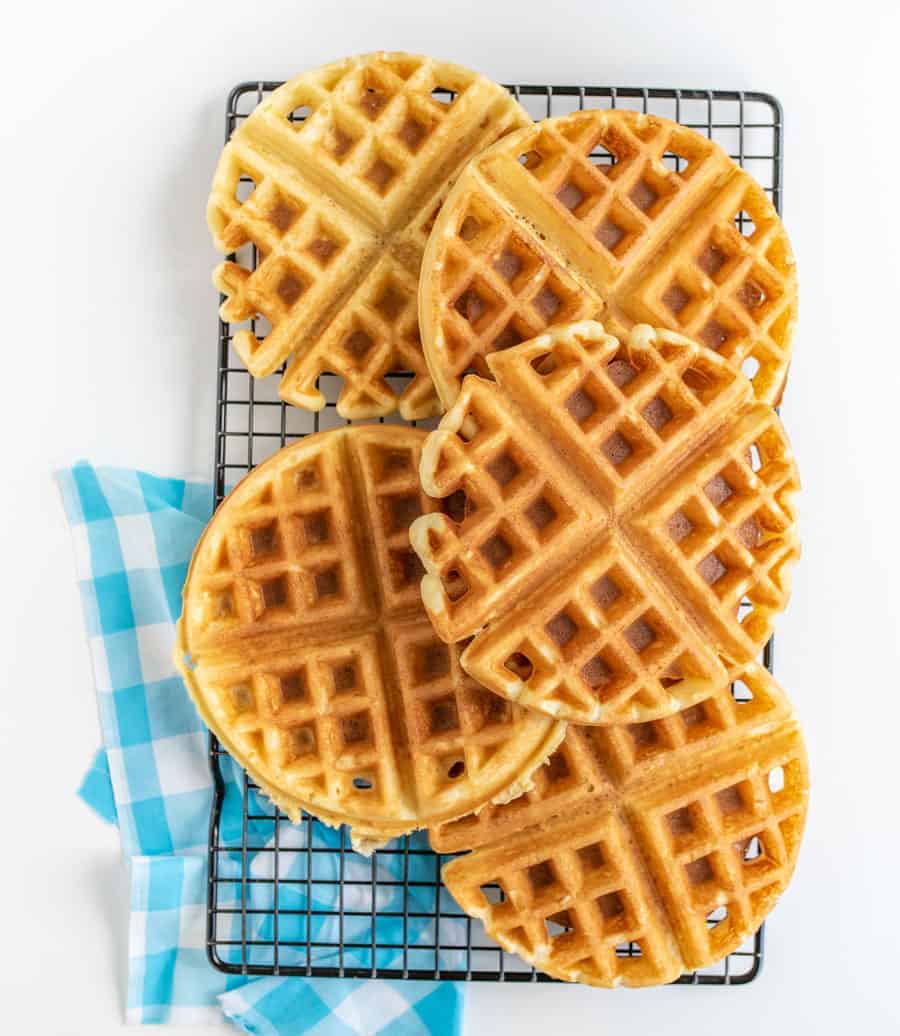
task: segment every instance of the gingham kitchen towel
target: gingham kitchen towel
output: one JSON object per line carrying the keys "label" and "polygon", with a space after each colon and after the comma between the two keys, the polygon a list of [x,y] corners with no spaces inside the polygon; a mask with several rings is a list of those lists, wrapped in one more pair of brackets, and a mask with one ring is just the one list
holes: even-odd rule
{"label": "gingham kitchen towel", "polygon": [[[206,845],[212,786],[207,760],[207,735],[171,662],[175,620],[191,551],[212,509],[212,488],[206,483],[160,478],[133,470],[98,468],[82,462],[56,474],[75,543],[77,573],[94,672],[103,746],[85,776],[78,793],[104,819],[118,824],[124,854],[131,864],[131,907],[127,1019],[133,1023],[231,1021],[247,1032],[277,1036],[306,1033],[329,1036],[434,1034],[452,1036],[460,1031],[462,1008],[461,988],[451,983],[332,979],[270,978],[251,981],[213,969],[206,958]],[[252,876],[271,877],[274,855],[262,852],[246,862],[238,854],[220,854],[221,906],[238,908],[243,893],[249,907],[264,907],[254,918],[253,942],[271,940],[272,907],[253,900],[272,884],[241,882],[241,866],[248,865]],[[343,950],[344,963],[371,965],[365,943],[402,943],[401,918],[379,917],[379,911],[396,911],[400,888],[388,886],[373,891],[351,939],[360,948]],[[338,868],[339,832],[314,824],[281,827],[279,858],[282,878],[304,863],[307,836],[336,852],[315,855]],[[306,885],[284,885],[298,913],[281,917],[280,939],[335,943],[335,917],[315,915],[316,932],[284,931],[285,924],[306,924]],[[226,761],[226,788],[221,827],[224,843],[238,843],[242,818],[242,786],[239,768]],[[401,857],[378,857],[372,862],[348,853],[345,867],[396,879]],[[437,941],[426,919],[407,923],[407,943]],[[313,907],[333,908],[337,885],[313,885]],[[465,935],[464,921],[439,932],[442,945],[460,945]],[[242,948],[241,914],[230,915],[234,931],[216,934]],[[398,965],[399,950],[378,950],[378,966]],[[326,946],[314,952],[314,963],[332,961],[338,950]],[[443,966],[459,966],[452,948],[443,951]],[[417,913],[433,910],[434,901],[414,904]],[[446,895],[424,887],[416,896]],[[281,964],[302,951],[286,949]]]}

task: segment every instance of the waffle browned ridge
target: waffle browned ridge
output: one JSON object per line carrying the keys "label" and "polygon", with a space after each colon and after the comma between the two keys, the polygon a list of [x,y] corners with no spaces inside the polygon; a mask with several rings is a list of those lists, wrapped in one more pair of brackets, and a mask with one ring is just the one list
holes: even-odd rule
{"label": "waffle browned ridge", "polygon": [[764,669],[754,663],[731,674],[723,684],[708,684],[705,695],[676,715],[647,723],[606,727],[570,727],[564,742],[539,773],[532,790],[519,799],[439,827],[430,834],[436,852],[470,852],[444,865],[442,879],[455,899],[502,946],[554,978],[603,986],[643,986],[671,982],[684,972],[711,966],[753,936],[789,882],[799,851],[808,800],[807,758],[799,728],[785,696]]}
{"label": "waffle browned ridge", "polygon": [[411,519],[438,506],[422,493],[417,473],[425,433],[409,427],[374,425],[338,429],[312,436],[280,451],[249,474],[225,499],[197,546],[186,582],[175,657],[200,712],[226,748],[294,820],[304,808],[330,823],[350,823],[356,845],[365,847],[522,790],[532,769],[544,761],[563,736],[565,726],[503,701],[461,671],[458,651],[437,639],[420,602],[418,585],[422,570],[407,538]]}
{"label": "waffle browned ridge", "polygon": [[427,571],[422,581],[423,602],[440,637],[450,644],[474,637],[461,656],[464,669],[480,683],[514,701],[570,721],[592,724],[649,720],[690,705],[709,679],[722,678],[725,663],[748,663],[760,653],[790,595],[790,568],[800,553],[794,500],[800,485],[788,440],[773,408],[755,401],[750,383],[725,358],[679,335],[638,324],[622,342],[589,321],[552,329],[531,341],[487,357],[492,381],[469,375],[456,402],[426,442],[420,472],[427,494],[446,501],[444,512],[422,515],[411,526],[411,540]]}
{"label": "waffle browned ridge", "polygon": [[[299,76],[272,93],[236,130],[220,158],[208,204],[208,220],[216,245],[225,252],[242,251],[238,262],[226,261],[215,270],[214,281],[226,298],[221,311],[223,320],[237,322],[263,317],[272,326],[263,339],[244,327],[234,334],[234,346],[253,376],[270,375],[294,355],[281,382],[281,397],[291,404],[317,411],[325,402],[316,382],[323,371],[340,375],[345,382],[336,407],[348,419],[372,418],[398,410],[409,421],[438,413],[438,403],[420,346],[417,310],[418,275],[427,235],[455,174],[472,155],[530,120],[506,90],[470,70],[426,57],[395,53],[375,53],[340,61]],[[399,396],[386,378],[400,371],[413,373]]]}
{"label": "waffle browned ridge", "polygon": [[780,400],[788,370],[797,309],[796,271],[790,244],[779,217],[762,188],[716,144],[692,130],[661,117],[622,110],[584,111],[545,120],[509,136],[472,161],[458,180],[435,224],[423,266],[419,302],[424,351],[443,405],[452,405],[467,371],[490,377],[487,355],[538,335],[546,327],[597,316],[617,336],[640,322],[680,332],[717,351],[752,378],[757,398],[773,404]]}

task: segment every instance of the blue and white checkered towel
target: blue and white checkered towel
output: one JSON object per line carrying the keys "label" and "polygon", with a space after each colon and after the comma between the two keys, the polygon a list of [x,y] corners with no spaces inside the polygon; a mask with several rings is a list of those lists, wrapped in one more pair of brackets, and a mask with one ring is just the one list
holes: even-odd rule
{"label": "blue and white checkered towel", "polygon": [[[94,671],[103,743],[78,792],[102,818],[119,826],[124,854],[131,864],[131,908],[127,1019],[134,1023],[230,1021],[247,1032],[275,1036],[311,1033],[321,1036],[459,1034],[462,1011],[460,988],[453,983],[272,977],[253,981],[215,971],[206,958],[206,845],[212,786],[207,760],[207,735],[171,662],[175,620],[181,609],[180,595],[192,549],[212,510],[211,485],[80,463],[57,474],[75,543],[77,573]],[[280,858],[290,866],[290,848],[301,849],[307,831],[327,845],[337,846],[338,834],[317,824],[282,828]],[[241,822],[238,767],[226,767],[229,775],[222,822],[224,832]],[[223,894],[240,904],[240,859],[226,856],[220,866]],[[374,920],[378,942],[400,943],[399,919],[376,916]],[[301,911],[306,905],[304,884],[289,887]],[[271,867],[271,854],[260,854],[249,867]],[[368,938],[363,931],[352,940],[359,945]],[[377,902],[375,911],[397,905]],[[415,942],[416,933],[407,931],[407,941]],[[241,913],[232,915],[237,930]],[[379,966],[396,963],[379,958]]]}

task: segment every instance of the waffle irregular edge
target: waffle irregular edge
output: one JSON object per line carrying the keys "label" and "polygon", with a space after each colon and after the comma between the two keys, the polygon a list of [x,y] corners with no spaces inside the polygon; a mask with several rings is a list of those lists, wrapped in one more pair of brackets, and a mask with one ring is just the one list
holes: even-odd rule
{"label": "waffle irregular edge", "polygon": [[[239,323],[262,315],[272,327],[262,339],[245,327],[234,332],[234,347],[254,377],[273,373],[293,355],[279,389],[285,402],[316,411],[326,403],[316,381],[323,371],[340,375],[345,380],[336,406],[341,417],[364,420],[398,410],[407,421],[434,415],[440,409],[420,345],[417,308],[418,273],[429,230],[454,177],[467,160],[506,133],[529,124],[531,119],[502,86],[459,66],[421,56],[381,52],[346,59],[303,74],[280,87],[241,123],[224,149],[214,177],[206,215],[215,244],[224,252],[243,251],[215,269],[214,282],[226,298],[221,310],[222,320]],[[396,388],[386,379],[399,370],[413,375]],[[250,246],[255,246],[258,263],[251,263]]]}
{"label": "waffle irregular edge", "polygon": [[426,432],[401,426],[371,425],[322,432],[283,449],[246,476],[223,502],[195,549],[184,590],[184,611],[178,626],[175,659],[201,715],[226,749],[293,820],[303,808],[331,824],[349,823],[355,846],[368,850],[406,832],[524,791],[531,771],[543,763],[564,736],[565,725],[511,704],[479,686],[460,669],[458,649],[445,646],[434,634],[419,598],[420,567],[407,539],[410,518],[437,505],[422,494],[416,473]]}

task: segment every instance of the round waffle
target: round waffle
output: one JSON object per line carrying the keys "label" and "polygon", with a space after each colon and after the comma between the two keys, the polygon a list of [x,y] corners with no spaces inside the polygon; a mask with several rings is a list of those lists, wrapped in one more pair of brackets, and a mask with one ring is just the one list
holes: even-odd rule
{"label": "round waffle", "polygon": [[416,474],[426,432],[406,427],[375,425],[337,429],[312,436],[278,452],[248,475],[225,499],[196,547],[186,582],[175,656],[199,712],[224,745],[293,820],[303,807],[328,823],[350,823],[355,847],[370,848],[399,834],[461,814],[522,791],[532,770],[546,759],[564,735],[564,725],[509,703],[479,686],[460,669],[458,651],[442,643],[433,632],[419,598],[420,565],[408,542],[408,525],[414,517],[438,506],[423,494]]}
{"label": "round waffle", "polygon": [[670,120],[628,111],[583,111],[543,121],[505,138],[473,161],[461,175],[435,223],[424,262],[419,301],[421,329],[426,358],[443,404],[451,406],[468,371],[490,377],[486,355],[535,336],[549,326],[597,316],[618,336],[639,322],[680,332],[717,351],[751,376],[758,399],[777,404],[787,375],[797,307],[795,267],[788,237],[764,190],[712,141]]}
{"label": "round waffle", "polygon": [[[454,176],[471,156],[530,119],[504,88],[465,68],[425,57],[394,53],[376,53],[342,60],[296,77],[269,96],[238,126],[224,150],[214,177],[206,215],[216,244],[224,253],[244,249],[239,261],[225,261],[215,270],[214,283],[227,298],[221,310],[223,320],[239,322],[263,316],[272,327],[263,338],[245,327],[234,334],[234,346],[253,376],[270,375],[294,354],[280,385],[283,400],[316,411],[326,402],[316,383],[321,372],[339,373],[345,381],[336,407],[343,418],[370,418],[398,410],[409,421],[438,412],[438,401],[420,347],[416,299],[419,270],[427,235]],[[412,374],[399,391],[385,379],[399,370]]]}
{"label": "round waffle", "polygon": [[603,986],[644,986],[670,982],[686,971],[708,967],[740,947],[758,928],[790,880],[799,851],[808,800],[807,759],[799,728],[784,694],[762,668],[754,664],[734,673],[735,684],[708,684],[704,696],[678,714],[650,723],[609,727],[569,727],[564,743],[538,773],[534,788],[522,798],[442,826],[430,834],[433,847],[440,852],[473,851],[444,865],[442,879],[455,899],[501,945],[555,978]]}
{"label": "round waffle", "polygon": [[754,399],[751,384],[725,358],[679,335],[638,324],[621,343],[593,321],[551,329],[532,341],[486,357],[493,382],[469,375],[455,404],[426,442],[420,472],[425,492],[445,501],[444,512],[420,516],[411,527],[411,542],[425,565],[422,598],[436,631],[448,643],[475,637],[461,655],[464,669],[480,683],[514,701],[570,721],[593,724],[650,720],[691,704],[709,679],[723,677],[723,660],[743,664],[758,656],[790,594],[790,568],[800,553],[794,502],[800,482],[778,414]]}

